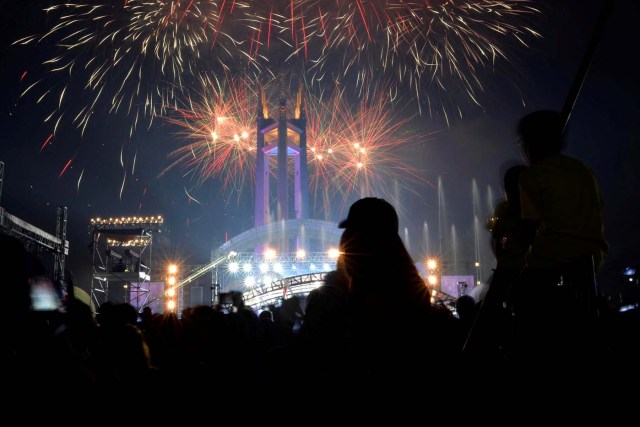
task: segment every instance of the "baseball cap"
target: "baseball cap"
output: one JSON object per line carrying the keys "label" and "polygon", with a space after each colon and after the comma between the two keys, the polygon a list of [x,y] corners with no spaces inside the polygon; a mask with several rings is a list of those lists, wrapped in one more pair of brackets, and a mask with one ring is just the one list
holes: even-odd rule
{"label": "baseball cap", "polygon": [[374,197],[367,197],[359,200],[353,203],[350,208],[347,218],[339,223],[338,228],[363,229],[376,229],[382,231],[388,231],[397,233],[399,224],[397,213],[392,205],[383,199]]}

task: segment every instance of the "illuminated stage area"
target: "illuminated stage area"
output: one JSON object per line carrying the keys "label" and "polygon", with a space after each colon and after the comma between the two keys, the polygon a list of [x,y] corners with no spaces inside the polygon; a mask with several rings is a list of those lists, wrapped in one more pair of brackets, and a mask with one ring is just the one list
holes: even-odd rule
{"label": "illuminated stage area", "polygon": [[266,254],[243,253],[235,254],[229,257],[229,261],[224,267],[220,280],[227,290],[239,290],[243,291],[251,288],[264,285],[287,277],[331,271],[335,268],[335,263],[337,256],[337,250],[331,250],[327,253],[312,253],[308,254],[301,250],[296,253],[278,254],[268,249]]}
{"label": "illuminated stage area", "polygon": [[279,305],[284,299],[294,295],[305,296],[312,290],[321,285],[326,272],[333,270],[336,266],[337,250],[331,250],[326,253],[307,253],[301,250],[295,253],[279,254],[269,250],[265,254],[243,253],[234,253],[219,274],[219,278],[225,289],[238,291],[242,292],[245,305],[257,309],[271,305]]}
{"label": "illuminated stage area", "polygon": [[[336,223],[318,220],[304,219],[293,219],[284,221],[272,222],[249,230],[231,239],[212,253],[212,260],[225,260],[214,268],[214,282],[219,283],[222,291],[239,291],[243,293],[245,304],[257,308],[272,304],[278,304],[282,299],[295,295],[305,295],[314,288],[319,286],[325,273],[335,269],[338,255],[338,244],[342,230],[338,228]],[[294,251],[284,251],[276,248],[296,247]]]}

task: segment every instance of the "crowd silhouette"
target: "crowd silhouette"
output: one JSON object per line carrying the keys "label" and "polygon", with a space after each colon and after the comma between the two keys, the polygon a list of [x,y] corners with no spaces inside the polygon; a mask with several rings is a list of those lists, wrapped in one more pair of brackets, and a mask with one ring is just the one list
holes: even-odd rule
{"label": "crowd silhouette", "polygon": [[353,396],[424,396],[445,398],[463,390],[479,394],[489,381],[499,379],[503,397],[544,379],[547,391],[553,384],[596,383],[596,378],[615,377],[603,364],[618,359],[630,364],[638,355],[637,314],[623,318],[600,300],[594,275],[603,263],[608,249],[603,230],[603,209],[596,180],[587,166],[562,154],[562,125],[558,113],[543,110],[524,117],[518,126],[529,165],[514,165],[504,175],[505,200],[498,204],[488,224],[496,264],[486,297],[479,303],[470,297],[459,299],[456,313],[432,301],[430,292],[398,234],[398,218],[395,208],[382,198],[368,197],[356,201],[341,224],[340,255],[336,270],[326,274],[323,284],[308,295],[304,311],[297,295],[258,313],[245,306],[239,293],[235,294],[232,311],[205,305],[188,308],[181,313],[153,313],[147,306],[139,314],[131,304],[102,303],[95,317],[88,306],[70,297],[62,310],[33,310],[28,278],[46,274],[43,265],[15,238],[0,234],[5,285],[11,302],[2,312],[4,327],[4,376],[15,397],[25,397],[36,388],[48,389],[53,384],[65,384],[82,403],[95,395],[107,397],[116,390],[127,390],[140,398],[162,396],[164,389],[182,390],[190,397],[205,395],[221,404],[240,400],[267,388],[261,399],[276,401],[302,395],[340,396],[335,405],[345,404]]}

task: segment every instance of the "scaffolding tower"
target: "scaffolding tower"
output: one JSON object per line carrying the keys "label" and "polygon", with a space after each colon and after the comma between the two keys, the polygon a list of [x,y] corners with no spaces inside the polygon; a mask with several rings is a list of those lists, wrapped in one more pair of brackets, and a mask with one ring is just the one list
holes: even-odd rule
{"label": "scaffolding tower", "polygon": [[119,303],[129,303],[139,311],[147,304],[149,298],[151,277],[153,273],[152,264],[153,257],[152,246],[154,234],[162,232],[163,219],[161,216],[139,217],[102,218],[91,219],[88,231],[91,235],[92,265],[91,300],[96,309],[106,302]]}

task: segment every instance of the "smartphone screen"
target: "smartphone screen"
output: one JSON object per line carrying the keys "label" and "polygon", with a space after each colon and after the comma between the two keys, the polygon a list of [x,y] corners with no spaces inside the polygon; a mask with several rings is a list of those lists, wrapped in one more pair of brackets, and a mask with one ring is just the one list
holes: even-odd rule
{"label": "smartphone screen", "polygon": [[44,276],[37,276],[29,279],[31,302],[31,309],[34,311],[55,311],[61,309],[61,299],[51,279]]}

